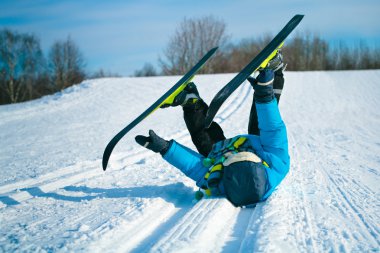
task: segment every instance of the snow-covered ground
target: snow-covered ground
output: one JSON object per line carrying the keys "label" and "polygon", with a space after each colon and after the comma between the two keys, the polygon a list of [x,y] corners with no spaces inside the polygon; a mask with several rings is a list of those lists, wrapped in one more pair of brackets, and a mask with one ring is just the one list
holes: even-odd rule
{"label": "snow-covered ground", "polygon": [[[147,133],[150,128],[168,139],[172,138],[194,149],[183,121],[180,107],[157,111],[122,139],[113,152],[107,172],[101,169],[101,157],[108,141],[180,78],[178,77],[131,78],[102,79],[87,81],[57,94],[34,101],[15,105],[0,106],[0,251],[117,252],[377,252],[380,248],[380,71],[348,71],[344,72],[287,72],[280,108],[288,129],[289,145],[292,166],[289,174],[269,200],[253,209],[234,208],[226,199],[207,198],[198,202],[194,201],[195,184],[155,154],[142,148],[134,142],[134,135]],[[245,82],[224,105],[217,117],[228,137],[246,132],[252,97],[251,86]],[[214,94],[235,75],[232,74],[196,76],[195,81],[206,102],[210,102]]]}

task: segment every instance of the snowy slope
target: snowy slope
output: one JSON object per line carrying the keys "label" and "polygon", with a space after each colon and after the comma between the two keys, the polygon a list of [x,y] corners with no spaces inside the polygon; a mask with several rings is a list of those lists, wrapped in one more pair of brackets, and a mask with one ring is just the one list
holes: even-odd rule
{"label": "snowy slope", "polygon": [[[287,125],[292,166],[289,174],[269,200],[253,209],[236,209],[224,199],[210,198],[194,202],[195,184],[155,154],[140,147],[133,141],[136,134],[146,134],[150,127],[167,139],[172,138],[193,148],[179,108],[159,110],[126,136],[115,148],[107,172],[101,170],[101,157],[107,142],[174,83],[180,77],[124,78],[90,80],[57,94],[34,101],[15,105],[0,106],[0,251],[146,252],[352,252],[380,251],[380,110],[380,71],[352,71],[348,72],[288,72],[280,106],[284,120]],[[227,137],[246,132],[252,96],[250,85],[246,83],[232,95],[216,118],[221,124]],[[195,80],[204,99],[209,102],[217,91],[235,75],[198,75]]]}

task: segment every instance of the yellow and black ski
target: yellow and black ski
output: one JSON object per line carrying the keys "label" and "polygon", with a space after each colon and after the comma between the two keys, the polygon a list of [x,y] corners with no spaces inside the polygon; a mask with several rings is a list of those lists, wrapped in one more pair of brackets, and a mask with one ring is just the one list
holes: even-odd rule
{"label": "yellow and black ski", "polygon": [[279,47],[281,47],[284,41],[289,35],[297,26],[300,23],[304,16],[302,15],[295,15],[286,25],[274,38],[252,61],[227,84],[217,93],[211,102],[209,107],[207,113],[205,121],[205,126],[209,127],[218,111],[224,102],[245,80],[255,71],[261,66],[265,67],[268,62],[276,53]]}
{"label": "yellow and black ski", "polygon": [[102,162],[103,170],[105,171],[111,154],[113,150],[116,145],[122,138],[126,134],[148,116],[165,104],[171,104],[176,96],[181,92],[192,79],[196,73],[200,70],[210,57],[217,51],[217,47],[212,49],[204,55],[202,59],[191,69],[170,89],[155,102],[146,110],[116,135],[113,138],[108,144],[105,149],[103,156]]}

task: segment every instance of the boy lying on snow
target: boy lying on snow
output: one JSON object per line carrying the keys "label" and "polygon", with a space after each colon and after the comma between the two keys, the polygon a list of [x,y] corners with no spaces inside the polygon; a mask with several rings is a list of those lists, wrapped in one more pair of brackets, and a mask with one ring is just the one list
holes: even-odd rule
{"label": "boy lying on snow", "polygon": [[149,130],[149,136],[136,136],[137,143],[153,151],[161,154],[165,160],[180,170],[187,176],[195,181],[197,186],[205,190],[206,194],[214,196],[225,195],[234,206],[248,206],[267,199],[289,171],[290,158],[288,152],[288,145],[286,129],[278,108],[278,104],[284,83],[283,72],[284,66],[280,50],[265,67],[260,69],[257,78],[249,77],[248,80],[254,88],[254,98],[250,114],[248,129],[248,134],[240,135],[227,140],[222,129],[217,123],[213,122],[209,128],[205,128],[205,116],[209,106],[201,99],[194,83],[189,83],[183,91],[177,95],[172,104],[166,106],[182,106],[184,113],[184,119],[198,153],[180,144],[173,140],[167,141],[156,135],[153,130]]}

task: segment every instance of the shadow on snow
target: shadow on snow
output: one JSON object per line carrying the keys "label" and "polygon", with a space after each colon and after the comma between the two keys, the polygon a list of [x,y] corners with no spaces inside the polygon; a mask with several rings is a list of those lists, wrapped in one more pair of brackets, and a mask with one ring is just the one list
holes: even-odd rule
{"label": "shadow on snow", "polygon": [[[77,192],[87,194],[84,196],[72,196],[51,192],[44,192],[38,187],[34,187],[21,189],[21,191],[25,191],[34,197],[46,197],[58,200],[69,201],[73,202],[90,201],[94,199],[105,198],[161,198],[168,202],[170,202],[177,206],[191,205],[194,198],[194,192],[193,188],[186,186],[182,183],[176,183],[160,186],[147,186],[124,188],[93,188],[85,186],[67,186],[62,189],[68,192]],[[0,201],[9,206],[19,205],[20,203],[8,196],[0,196]]]}

